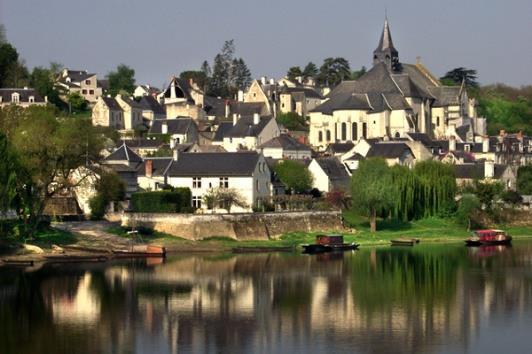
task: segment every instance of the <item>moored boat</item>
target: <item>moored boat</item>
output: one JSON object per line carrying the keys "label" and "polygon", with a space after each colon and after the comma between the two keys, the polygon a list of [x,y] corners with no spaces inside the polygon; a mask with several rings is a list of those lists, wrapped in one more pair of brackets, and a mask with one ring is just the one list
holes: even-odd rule
{"label": "moored boat", "polygon": [[487,230],[480,230],[474,231],[472,236],[465,240],[466,246],[496,245],[506,245],[511,244],[512,237],[502,230],[489,229]]}
{"label": "moored boat", "polygon": [[115,257],[166,257],[166,251],[165,247],[160,246],[148,245],[135,245],[128,249],[116,250],[111,251]]}
{"label": "moored boat", "polygon": [[62,254],[60,255],[48,255],[44,256],[47,262],[66,263],[89,262],[104,262],[108,260],[108,256],[104,255],[68,255]]}
{"label": "moored boat", "polygon": [[320,235],[316,236],[316,244],[302,245],[305,253],[319,253],[341,251],[354,250],[358,249],[359,245],[355,243],[344,243],[342,235],[333,234],[331,235]]}
{"label": "moored boat", "polygon": [[391,240],[391,245],[394,246],[414,246],[417,242],[418,244],[420,240],[415,238],[398,238],[400,239],[395,239]]}

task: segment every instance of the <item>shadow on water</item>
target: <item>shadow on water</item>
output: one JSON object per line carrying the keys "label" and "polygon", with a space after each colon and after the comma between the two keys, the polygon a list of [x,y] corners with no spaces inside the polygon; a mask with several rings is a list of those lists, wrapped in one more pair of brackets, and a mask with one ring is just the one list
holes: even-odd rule
{"label": "shadow on water", "polygon": [[[0,272],[0,341],[3,353],[156,353],[201,352],[393,352],[398,353],[455,351],[482,352],[478,339],[487,330],[486,326],[496,326],[500,317],[517,321],[532,316],[532,242],[522,242],[511,248],[471,249],[458,245],[421,245],[411,248],[366,248],[356,252],[334,253],[313,256],[294,254],[270,254],[172,257],[161,263],[143,260],[84,265],[48,265],[33,272],[3,268]],[[524,330],[532,330],[530,323]]]}

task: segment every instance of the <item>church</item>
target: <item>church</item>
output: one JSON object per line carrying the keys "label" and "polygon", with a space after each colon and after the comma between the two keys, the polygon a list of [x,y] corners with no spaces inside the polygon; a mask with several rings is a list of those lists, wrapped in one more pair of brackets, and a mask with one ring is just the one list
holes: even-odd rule
{"label": "church", "polygon": [[436,139],[447,139],[451,136],[456,136],[456,128],[467,129],[469,138],[474,140],[474,135],[485,135],[485,120],[476,116],[476,103],[474,99],[469,99],[464,85],[456,86],[445,86],[418,61],[414,64],[400,63],[398,50],[394,46],[387,18],[378,46],[373,53],[373,67],[357,80],[343,81],[326,96],[322,103],[309,113],[310,121],[309,143],[320,150],[324,149],[331,143],[340,143],[376,138],[385,139],[402,138],[407,133],[425,133]]}

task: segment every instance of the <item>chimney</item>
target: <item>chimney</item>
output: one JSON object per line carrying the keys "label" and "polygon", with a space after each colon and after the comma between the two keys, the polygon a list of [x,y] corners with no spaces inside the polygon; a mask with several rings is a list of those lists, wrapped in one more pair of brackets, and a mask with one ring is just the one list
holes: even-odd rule
{"label": "chimney", "polygon": [[48,97],[46,96],[44,97],[45,103],[48,103]]}
{"label": "chimney", "polygon": [[244,100],[244,94],[243,90],[239,90],[238,93],[237,99],[239,102],[243,102]]}
{"label": "chimney", "polygon": [[483,136],[482,141],[482,152],[486,153],[489,152],[489,136]]}
{"label": "chimney", "polygon": [[260,121],[260,114],[258,113],[254,113],[253,116],[253,123],[254,125],[258,125]]}
{"label": "chimney", "polygon": [[484,164],[484,177],[487,178],[492,178],[494,177],[494,173],[495,165],[493,161],[485,161]]}
{"label": "chimney", "polygon": [[273,78],[270,79],[270,84],[273,85],[275,84],[275,79]]}
{"label": "chimney", "polygon": [[168,125],[166,121],[163,121],[161,124],[161,133],[163,134],[167,134],[168,132]]}
{"label": "chimney", "polygon": [[264,75],[263,77],[262,75],[261,80],[262,85],[266,85],[267,81],[267,79]]}
{"label": "chimney", "polygon": [[303,77],[302,76],[298,76],[296,79],[299,84],[302,84],[303,82]]}
{"label": "chimney", "polygon": [[235,126],[237,124],[238,118],[237,114],[235,113],[233,113],[233,126]]}
{"label": "chimney", "polygon": [[174,161],[178,161],[179,155],[179,150],[176,148],[174,148],[173,151],[173,159]]}
{"label": "chimney", "polygon": [[450,136],[449,141],[449,151],[455,151],[456,149],[456,140],[455,136]]}
{"label": "chimney", "polygon": [[228,118],[230,114],[230,102],[229,100],[225,100],[225,117]]}
{"label": "chimney", "polygon": [[146,160],[145,163],[145,176],[148,177],[152,177],[153,169],[153,160]]}

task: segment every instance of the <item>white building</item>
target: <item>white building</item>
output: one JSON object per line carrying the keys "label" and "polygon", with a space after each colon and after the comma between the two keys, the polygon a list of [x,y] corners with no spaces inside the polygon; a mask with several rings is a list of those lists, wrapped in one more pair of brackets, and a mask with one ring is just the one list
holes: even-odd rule
{"label": "white building", "polygon": [[294,138],[286,134],[282,134],[264,143],[257,148],[257,151],[261,152],[266,157],[270,157],[274,159],[290,159],[303,160],[310,159],[312,151],[309,147],[301,143]]}

